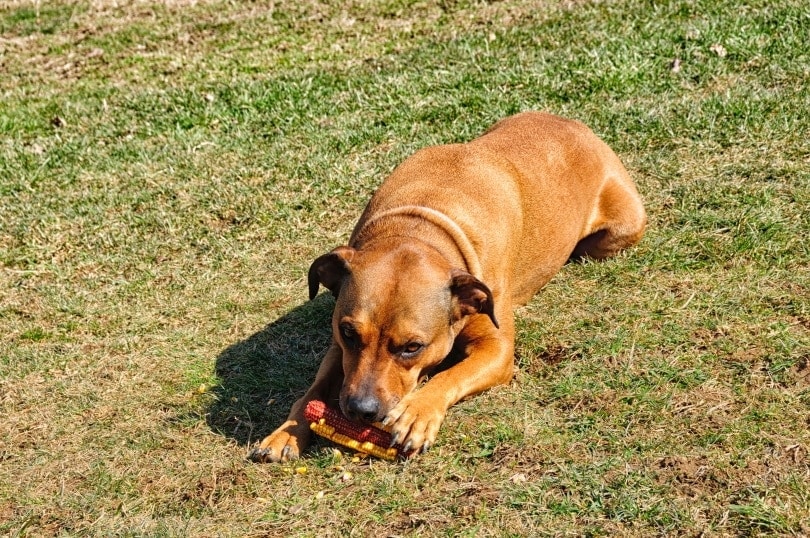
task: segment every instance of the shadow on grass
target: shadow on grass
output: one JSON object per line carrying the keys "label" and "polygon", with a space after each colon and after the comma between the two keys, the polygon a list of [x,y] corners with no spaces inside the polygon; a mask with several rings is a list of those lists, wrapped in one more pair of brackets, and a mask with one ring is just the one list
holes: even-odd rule
{"label": "shadow on grass", "polygon": [[334,304],[332,296],[324,292],[313,300],[295,308],[255,334],[224,349],[216,359],[216,373],[221,383],[213,389],[214,398],[206,414],[208,426],[214,431],[234,440],[241,446],[247,446],[268,434],[283,421],[292,403],[302,395],[314,378],[319,364],[330,342],[331,334],[329,321]]}

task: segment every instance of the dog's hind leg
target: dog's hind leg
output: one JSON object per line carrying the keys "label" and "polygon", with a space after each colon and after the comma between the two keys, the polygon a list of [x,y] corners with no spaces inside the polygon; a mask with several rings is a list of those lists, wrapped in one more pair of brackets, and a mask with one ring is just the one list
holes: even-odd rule
{"label": "dog's hind leg", "polygon": [[607,258],[637,243],[643,236],[647,221],[645,210],[639,195],[625,172],[614,179],[608,179],[599,195],[598,200],[584,237],[578,242],[571,255],[572,260],[587,257],[598,259]]}

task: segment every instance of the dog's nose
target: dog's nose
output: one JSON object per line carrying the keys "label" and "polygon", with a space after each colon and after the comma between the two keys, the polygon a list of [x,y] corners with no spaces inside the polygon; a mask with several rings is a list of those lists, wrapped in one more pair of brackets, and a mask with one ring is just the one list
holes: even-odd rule
{"label": "dog's nose", "polygon": [[380,408],[380,403],[377,398],[371,396],[367,397],[351,397],[346,400],[346,411],[350,419],[357,420],[361,420],[367,422],[374,422],[377,418]]}

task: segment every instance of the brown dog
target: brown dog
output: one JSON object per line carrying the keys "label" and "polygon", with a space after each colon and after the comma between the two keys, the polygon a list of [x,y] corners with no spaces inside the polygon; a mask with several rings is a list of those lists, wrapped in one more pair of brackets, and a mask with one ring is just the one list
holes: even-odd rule
{"label": "brown dog", "polygon": [[646,222],[645,211],[632,180],[613,151],[582,124],[544,113],[528,112],[506,118],[469,143],[430,147],[419,151],[394,170],[371,199],[346,245],[315,259],[309,271],[310,299],[322,284],[337,297],[332,320],[333,339],[310,389],[294,404],[286,422],[262,441],[250,456],[257,461],[282,461],[298,457],[312,436],[302,413],[307,402],[316,398],[337,404],[352,420],[388,423],[396,440],[411,450],[425,451],[432,445],[448,408],[461,399],[513,378],[514,324],[512,308],[529,300],[571,257],[605,258],[641,240]]}

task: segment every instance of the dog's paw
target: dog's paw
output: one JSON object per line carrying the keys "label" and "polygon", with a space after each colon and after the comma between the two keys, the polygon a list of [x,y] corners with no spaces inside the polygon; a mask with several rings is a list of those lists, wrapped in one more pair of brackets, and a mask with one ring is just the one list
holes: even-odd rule
{"label": "dog's paw", "polygon": [[310,436],[308,428],[302,430],[296,422],[289,421],[268,436],[256,447],[249,454],[249,459],[258,463],[270,463],[285,462],[297,459],[300,455],[303,449],[308,445]]}
{"label": "dog's paw", "polygon": [[439,430],[447,411],[432,405],[423,398],[412,398],[410,394],[388,413],[383,422],[385,426],[389,427],[393,438],[392,444],[399,444],[405,453],[425,453],[434,443]]}

